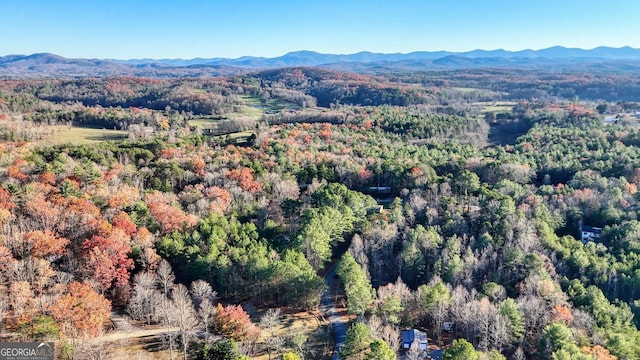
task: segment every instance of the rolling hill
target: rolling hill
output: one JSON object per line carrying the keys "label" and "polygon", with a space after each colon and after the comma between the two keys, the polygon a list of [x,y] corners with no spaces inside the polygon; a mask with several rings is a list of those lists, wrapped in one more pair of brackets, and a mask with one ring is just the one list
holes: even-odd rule
{"label": "rolling hill", "polygon": [[565,70],[578,69],[595,71],[606,68],[610,71],[636,71],[640,69],[640,49],[625,47],[620,48],[600,47],[589,50],[557,46],[544,49],[513,51],[501,50],[476,50],[458,53],[443,51],[422,51],[403,54],[398,53],[390,54],[363,52],[345,55],[339,54],[325,54],[312,51],[299,51],[272,58],[246,56],[234,59],[220,58],[172,59],[136,59],[124,60],[102,59],[72,59],[53,54],[43,53],[28,55],[8,55],[0,58],[0,77],[8,78],[23,77],[75,77],[98,76],[181,77],[190,77],[234,75],[249,71],[289,67],[313,66],[345,71],[367,73],[390,72],[401,70],[449,70],[475,68],[537,68]]}

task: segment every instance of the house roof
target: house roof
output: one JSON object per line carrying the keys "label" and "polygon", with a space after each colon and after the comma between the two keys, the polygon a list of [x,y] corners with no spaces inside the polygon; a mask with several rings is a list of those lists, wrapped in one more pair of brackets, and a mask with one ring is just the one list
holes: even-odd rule
{"label": "house roof", "polygon": [[415,337],[413,329],[410,330],[402,330],[401,333],[402,342],[405,343],[412,343]]}
{"label": "house roof", "polygon": [[585,232],[589,232],[597,234],[601,234],[602,230],[602,228],[587,226],[582,226],[581,229],[581,231]]}
{"label": "house roof", "polygon": [[426,333],[416,329],[411,329],[407,330],[402,330],[401,334],[402,342],[405,343],[411,343],[416,340],[417,340],[422,343],[426,343],[427,341],[427,335]]}

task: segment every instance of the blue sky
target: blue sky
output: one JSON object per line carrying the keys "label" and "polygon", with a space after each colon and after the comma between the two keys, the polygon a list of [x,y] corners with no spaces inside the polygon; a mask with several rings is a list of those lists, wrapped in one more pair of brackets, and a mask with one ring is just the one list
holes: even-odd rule
{"label": "blue sky", "polygon": [[640,1],[632,0],[381,0],[296,0],[252,0],[206,1],[184,0],[167,1],[119,0],[0,0],[0,55],[51,52],[67,57],[110,58],[146,58],[237,57],[245,55],[274,57],[291,51],[304,50],[342,54],[366,51],[390,53],[426,50],[466,51],[476,49],[537,49],[558,45],[570,47],[592,48],[600,45],[617,47],[628,46],[640,48]]}

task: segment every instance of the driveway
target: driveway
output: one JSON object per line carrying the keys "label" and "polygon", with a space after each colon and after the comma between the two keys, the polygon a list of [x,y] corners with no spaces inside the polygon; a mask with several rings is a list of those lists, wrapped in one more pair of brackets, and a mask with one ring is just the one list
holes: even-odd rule
{"label": "driveway", "polygon": [[334,338],[335,345],[332,360],[339,360],[339,349],[345,344],[346,338],[346,324],[339,315],[336,308],[331,295],[331,288],[335,275],[335,266],[332,266],[327,273],[325,277],[325,280],[327,287],[321,298],[321,305],[323,311],[330,320],[331,328]]}

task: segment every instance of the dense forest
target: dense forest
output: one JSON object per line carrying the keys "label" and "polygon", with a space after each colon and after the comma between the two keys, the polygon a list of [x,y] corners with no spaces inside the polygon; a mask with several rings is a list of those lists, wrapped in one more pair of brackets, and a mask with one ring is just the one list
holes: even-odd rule
{"label": "dense forest", "polygon": [[[324,277],[335,270],[337,286],[330,290],[344,298],[349,322],[340,359],[423,359],[428,351],[402,350],[401,330],[416,328],[428,333],[431,350],[444,349],[444,359],[640,359],[640,321],[640,130],[637,117],[637,78],[619,84],[620,75],[584,74],[558,75],[510,71],[473,70],[465,72],[358,75],[311,68],[290,68],[229,77],[185,79],[99,78],[0,81],[0,338],[57,341],[61,359],[90,358],[105,350],[94,345],[119,317],[144,328],[162,330],[161,350],[170,358],[241,359],[263,356],[286,359],[329,359],[332,349],[312,347],[311,335],[284,321],[286,314],[299,310],[322,317],[320,299],[327,287]],[[51,141],[63,127],[127,131],[123,140],[83,143]],[[580,235],[584,227],[598,228],[598,236],[586,241]]]}

